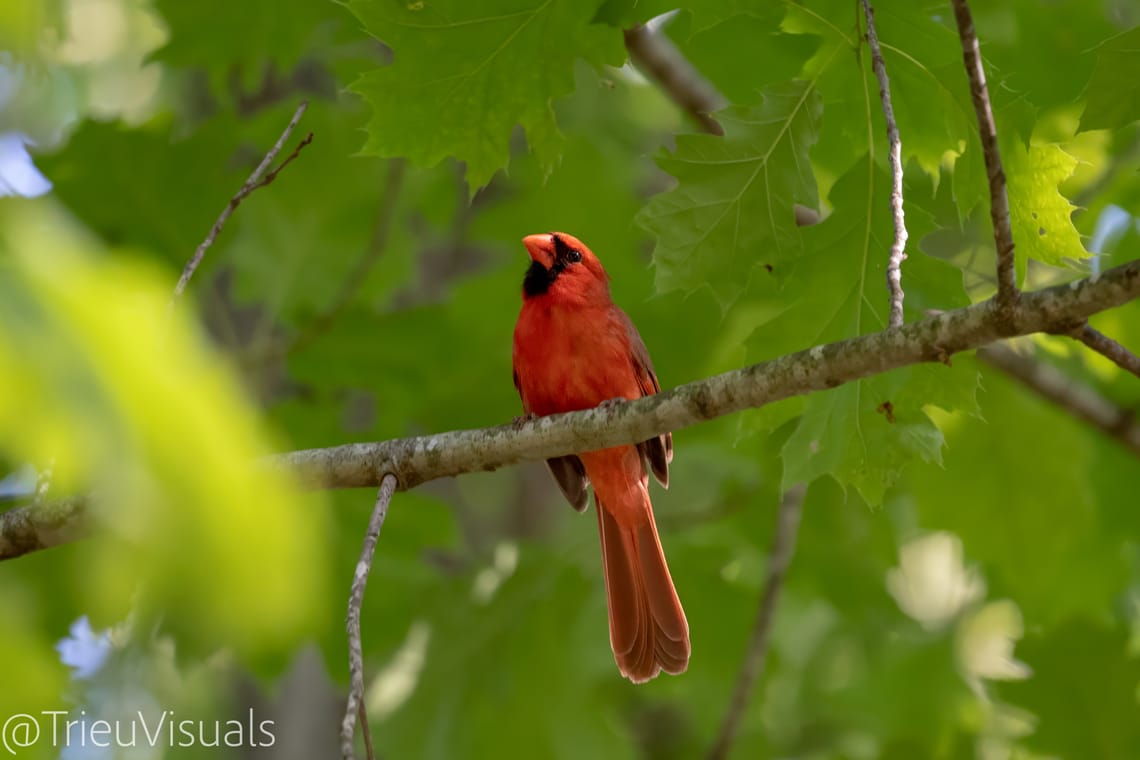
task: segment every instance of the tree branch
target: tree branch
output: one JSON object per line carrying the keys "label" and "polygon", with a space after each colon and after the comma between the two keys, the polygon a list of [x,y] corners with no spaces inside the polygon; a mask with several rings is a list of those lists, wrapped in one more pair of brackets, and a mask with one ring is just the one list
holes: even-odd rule
{"label": "tree branch", "polygon": [[1127,448],[1136,456],[1140,458],[1140,424],[1134,411],[1122,408],[1083,384],[1048,364],[1023,355],[1006,346],[996,345],[982,348],[976,353],[981,361],[1003,371],[1028,388],[1058,405],[1077,418],[1098,428]]}
{"label": "tree branch", "polygon": [[[311,487],[333,488],[378,487],[386,473],[395,476],[402,491],[434,479],[499,468],[522,461],[542,460],[566,454],[634,443],[720,416],[825,389],[919,362],[944,362],[954,353],[977,348],[1003,338],[1039,332],[1054,333],[1068,332],[1092,315],[1140,297],[1140,263],[1140,259],[1072,283],[1023,294],[1007,319],[992,300],[939,314],[896,328],[812,348],[685,385],[638,400],[595,409],[540,418],[516,428],[512,425],[285,453],[267,458],[266,465],[289,470]],[[0,551],[0,559],[18,555]]]}
{"label": "tree branch", "polygon": [[889,81],[874,22],[874,11],[869,0],[862,0],[867,28],[867,40],[871,51],[872,67],[879,83],[879,93],[886,124],[889,149],[889,159],[892,175],[892,187],[890,199],[894,228],[894,238],[888,259],[887,276],[890,309],[889,327],[900,327],[904,320],[903,311],[904,293],[901,283],[901,266],[906,257],[905,249],[908,236],[903,205],[903,168],[901,160],[901,140],[892,105]]}
{"label": "tree branch", "polygon": [[271,458],[271,464],[291,470],[312,486],[330,488],[375,487],[384,473],[394,473],[405,490],[432,479],[497,468],[527,460],[542,460],[571,453],[633,443],[717,417],[839,385],[918,362],[943,361],[956,352],[977,348],[1002,338],[1038,332],[1064,332],[1090,315],[1140,297],[1140,259],[1070,284],[1024,294],[1008,322],[999,315],[993,300],[942,313],[897,328],[816,347],[677,387],[662,393],[608,407],[540,418],[516,428],[510,425],[386,441],[293,452]]}
{"label": "tree branch", "polygon": [[349,644],[350,676],[350,689],[341,734],[343,760],[352,760],[354,755],[355,724],[358,714],[365,742],[367,757],[371,760],[374,756],[366,711],[364,707],[364,680],[361,627],[360,620],[364,594],[371,568],[377,542],[393,495],[397,485],[396,478],[389,474],[381,479],[379,490],[352,583],[346,621]]}
{"label": "tree branch", "polygon": [[30,505],[13,508],[0,513],[0,559],[10,559],[35,551],[49,548],[84,538],[90,533],[90,525],[87,518],[85,497],[73,497],[56,501],[45,501],[37,499]]}
{"label": "tree branch", "polygon": [[1014,254],[1006,180],[1001,161],[996,130],[976,33],[970,9],[967,0],[952,0],[953,7],[962,45],[964,61],[977,118],[990,191],[990,210],[997,256],[998,308],[1003,317],[1010,314],[1018,298]]}
{"label": "tree branch", "polygon": [[764,673],[772,625],[775,619],[776,609],[789,566],[793,557],[806,487],[801,484],[793,487],[785,494],[778,511],[776,529],[768,559],[765,582],[750,643],[740,670],[734,692],[717,738],[708,754],[709,760],[723,760],[728,754],[754,687]]}
{"label": "tree branch", "polygon": [[640,24],[624,31],[625,45],[634,64],[656,82],[667,96],[700,124],[702,130],[708,133],[723,136],[724,131],[721,125],[708,114],[724,107],[726,101],[710,82],[701,75],[664,34],[655,32]]}
{"label": "tree branch", "polygon": [[1103,355],[1118,365],[1122,369],[1140,377],[1140,357],[1130,352],[1126,347],[1087,324],[1069,334],[1095,351]]}
{"label": "tree branch", "polygon": [[283,162],[267,174],[267,170],[280,152],[307,108],[308,102],[303,100],[296,110],[292,118],[275,144],[223,210],[205,238],[186,265],[176,285],[170,303],[171,307],[181,295],[203,259],[206,252],[213,243],[227,220],[245,198],[257,189],[271,183],[285,166],[298,156],[301,150],[312,141],[313,136],[310,132]]}

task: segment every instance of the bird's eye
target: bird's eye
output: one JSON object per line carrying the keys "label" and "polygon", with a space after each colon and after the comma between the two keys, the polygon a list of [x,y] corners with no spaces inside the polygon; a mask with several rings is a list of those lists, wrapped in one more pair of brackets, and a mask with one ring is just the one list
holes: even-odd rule
{"label": "bird's eye", "polygon": [[581,252],[575,249],[571,249],[567,255],[567,260],[572,263],[576,263],[581,262],[582,258]]}

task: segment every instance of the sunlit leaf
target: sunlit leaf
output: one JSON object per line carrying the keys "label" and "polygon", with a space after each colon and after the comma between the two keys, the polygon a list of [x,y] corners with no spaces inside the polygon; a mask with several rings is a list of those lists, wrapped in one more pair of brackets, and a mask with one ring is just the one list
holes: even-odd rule
{"label": "sunlit leaf", "polygon": [[1058,186],[1071,175],[1077,161],[1055,145],[1031,145],[1028,149],[1015,139],[1001,155],[1008,182],[1008,195],[1011,214],[1010,220],[1015,244],[1015,255],[1019,271],[1023,278],[1027,259],[1031,258],[1056,265],[1079,260],[1088,256],[1070,217],[1075,207],[1058,191]]}
{"label": "sunlit leaf", "polygon": [[167,315],[168,287],[149,268],[128,259],[100,260],[79,235],[65,228],[66,218],[46,203],[5,201],[0,252],[8,276],[1,279],[0,311],[0,444],[9,458],[53,465],[59,492],[84,491],[93,494],[96,530],[107,535],[89,559],[93,608],[123,615],[126,603],[139,592],[144,608],[157,609],[188,638],[233,646],[247,654],[259,655],[295,643],[296,635],[313,629],[312,607],[324,587],[323,548],[319,543],[320,499],[299,497],[286,480],[254,462],[268,447],[252,409],[221,362],[204,347],[179,310]]}

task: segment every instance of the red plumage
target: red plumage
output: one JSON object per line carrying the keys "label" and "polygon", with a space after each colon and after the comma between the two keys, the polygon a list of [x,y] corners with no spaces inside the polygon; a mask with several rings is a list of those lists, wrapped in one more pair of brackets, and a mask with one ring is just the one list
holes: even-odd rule
{"label": "red plumage", "polygon": [[[611,299],[606,271],[590,250],[577,239],[562,232],[527,236],[523,241],[532,259],[523,287],[523,305],[514,333],[514,377],[525,411],[539,416],[591,408],[611,399],[634,399],[660,391],[647,350],[631,320]],[[671,578],[657,532],[648,491],[649,471],[667,488],[673,441],[668,433],[635,446],[622,446],[549,460],[549,468],[567,499],[578,511],[587,508],[587,486],[593,483],[601,542],[612,648],[621,673],[635,683],[645,682],[663,671],[676,674],[686,670],[690,654],[689,627]]]}

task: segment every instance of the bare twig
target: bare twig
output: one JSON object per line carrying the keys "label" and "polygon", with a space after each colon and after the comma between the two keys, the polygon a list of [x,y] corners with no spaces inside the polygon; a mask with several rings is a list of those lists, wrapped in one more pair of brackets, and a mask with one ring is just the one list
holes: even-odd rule
{"label": "bare twig", "polygon": [[625,44],[632,60],[640,69],[657,82],[664,93],[695,120],[699,123],[703,131],[717,135],[724,135],[723,126],[709,115],[726,105],[726,101],[713,85],[698,72],[665,35],[653,31],[643,25],[638,25],[624,31]]}
{"label": "bare twig", "polygon": [[1087,386],[1046,363],[1025,356],[1004,345],[993,345],[978,350],[977,355],[985,363],[1003,371],[1038,394],[1060,406],[1074,416],[1098,428],[1140,458],[1140,423],[1134,410],[1124,409]]}
{"label": "bare twig", "polygon": [[364,594],[378,538],[386,516],[390,502],[397,486],[396,477],[386,473],[381,480],[373,512],[370,518],[361,553],[352,582],[346,622],[349,646],[350,672],[350,689],[341,733],[342,757],[346,760],[354,758],[355,722],[359,718],[369,760],[373,758],[370,732],[364,707],[364,677],[360,619]]}
{"label": "bare twig", "polygon": [[286,159],[278,166],[266,174],[270,166],[280,152],[307,108],[308,102],[302,101],[280,137],[239,190],[230,200],[217,219],[207,235],[186,265],[175,287],[171,302],[171,306],[181,295],[203,259],[206,252],[213,243],[227,220],[245,198],[255,190],[272,182],[283,168],[299,155],[300,151],[313,140],[310,132]]}
{"label": "bare twig", "polygon": [[369,273],[384,252],[390,232],[396,205],[405,172],[405,163],[403,159],[394,159],[389,162],[387,175],[384,188],[368,248],[342,283],[338,292],[327,309],[313,319],[306,329],[299,333],[285,351],[290,352],[302,349],[326,331],[352,301],[365,281]]}
{"label": "bare twig", "polygon": [[1086,323],[1084,326],[1073,331],[1070,335],[1095,351],[1103,355],[1128,372],[1140,377],[1140,358],[1118,342],[1100,332]]}
{"label": "bare twig", "polygon": [[313,133],[309,132],[298,144],[290,154],[276,167],[270,171],[251,188],[245,195],[252,191],[269,184],[273,181],[283,168],[298,157],[302,149],[311,143],[313,139]]}
{"label": "bare twig", "polygon": [[[572,453],[635,443],[707,420],[794,396],[822,390],[920,362],[942,362],[959,351],[974,349],[1014,334],[1067,331],[1092,315],[1140,297],[1140,263],[1139,259],[1076,282],[1023,294],[1014,309],[1011,323],[998,320],[991,301],[935,314],[900,327],[816,347],[688,384],[635,401],[589,410],[540,418],[516,428],[510,425],[370,443],[361,443],[282,454],[266,459],[267,466],[287,469],[312,488],[378,487],[383,473],[395,474],[401,489],[410,489],[431,480],[498,468],[522,461],[543,460]],[[5,537],[0,533],[0,560],[42,546],[32,546],[14,554],[5,551]]]}
{"label": "bare twig", "polygon": [[894,228],[894,238],[888,259],[887,276],[890,309],[889,327],[900,327],[904,320],[903,311],[904,293],[901,283],[901,264],[907,257],[905,251],[908,234],[906,229],[903,202],[903,168],[901,160],[901,140],[891,101],[890,85],[874,22],[874,11],[869,0],[862,0],[867,29],[867,38],[871,53],[872,67],[878,80],[880,98],[886,123],[889,151],[889,161],[892,173],[892,186],[890,199]]}
{"label": "bare twig", "polygon": [[998,292],[995,301],[997,311],[1004,318],[1009,319],[1018,297],[1013,242],[1006,180],[999,151],[996,129],[976,33],[970,9],[967,0],[952,0],[953,7],[962,45],[964,61],[977,118],[990,192],[990,210],[996,248]]}
{"label": "bare twig", "polygon": [[794,551],[806,487],[801,484],[793,487],[785,494],[778,511],[777,523],[767,564],[766,578],[751,639],[740,670],[732,697],[717,737],[708,755],[710,760],[722,760],[728,755],[754,687],[764,673],[771,631],[779,598]]}

